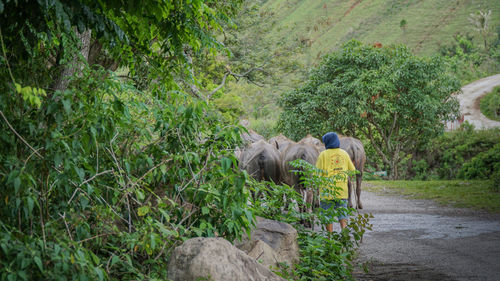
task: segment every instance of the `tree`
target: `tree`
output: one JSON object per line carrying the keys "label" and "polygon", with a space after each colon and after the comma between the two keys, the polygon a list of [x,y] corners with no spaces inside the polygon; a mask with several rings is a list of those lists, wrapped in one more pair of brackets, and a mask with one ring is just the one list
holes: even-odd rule
{"label": "tree", "polygon": [[486,11],[478,11],[478,13],[471,13],[469,17],[469,20],[474,27],[475,30],[479,32],[479,33],[483,38],[484,47],[486,51],[488,51],[488,47],[487,40],[490,30],[489,31],[490,25],[489,27],[491,16],[491,10]]}
{"label": "tree", "polygon": [[[173,75],[185,72],[185,66],[190,63],[185,54],[186,47],[195,52],[205,49],[221,49],[222,45],[215,37],[214,32],[221,29],[223,23],[230,20],[229,16],[235,13],[240,1],[167,1],[160,4],[156,1],[130,1],[120,0],[98,1],[68,1],[53,0],[49,1],[6,1],[0,1],[0,10],[1,30],[10,64],[21,66],[28,63],[29,58],[36,54],[40,56],[37,60],[45,60],[48,67],[40,69],[52,83],[48,87],[52,89],[63,90],[67,87],[66,78],[75,71],[75,54],[81,52],[80,60],[92,65],[100,65],[113,70],[120,66],[125,66],[130,70],[129,77],[133,80],[148,78],[147,81],[173,81]],[[46,81],[37,80],[38,84]],[[19,74],[27,72],[22,70]]]}
{"label": "tree", "polygon": [[400,22],[400,28],[404,31],[402,32],[406,32],[407,22],[405,19],[402,19]]}
{"label": "tree", "polygon": [[453,94],[459,91],[460,85],[457,79],[447,74],[445,66],[439,58],[420,58],[413,56],[405,46],[393,46],[377,48],[353,40],[343,45],[342,49],[325,57],[319,66],[311,71],[310,77],[305,85],[284,94],[278,103],[284,108],[278,124],[284,133],[296,139],[300,138],[309,133],[319,136],[328,131],[335,131],[368,139],[385,165],[391,168],[391,178],[398,178],[398,165],[405,154],[411,152],[417,144],[424,143],[430,138],[443,131],[443,121],[453,119],[458,113],[458,103]]}

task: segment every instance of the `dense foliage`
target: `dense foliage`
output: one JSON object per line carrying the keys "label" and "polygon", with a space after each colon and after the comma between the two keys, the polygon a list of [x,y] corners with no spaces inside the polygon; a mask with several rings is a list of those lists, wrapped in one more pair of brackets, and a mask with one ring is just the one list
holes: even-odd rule
{"label": "dense foliage", "polygon": [[239,237],[250,227],[253,216],[246,204],[245,175],[236,170],[231,150],[239,143],[240,128],[219,122],[220,115],[205,102],[182,93],[176,83],[177,79],[185,79],[189,62],[184,56],[186,49],[192,52],[219,45],[213,34],[230,15],[238,2],[177,1],[159,2],[98,1],[65,2],[57,1],[0,1],[1,38],[0,74],[0,183],[2,190],[0,223],[2,230],[0,238],[0,280],[96,280],[165,279],[168,257],[173,247],[187,238],[197,236],[223,236],[230,240]]}
{"label": "dense foliage", "polygon": [[459,81],[447,74],[445,65],[437,58],[427,59],[413,56],[405,46],[394,46],[378,48],[374,46],[364,45],[356,41],[350,41],[344,45],[342,49],[325,57],[320,65],[311,72],[309,79],[304,85],[283,95],[279,101],[284,110],[280,117],[280,126],[286,135],[299,139],[309,133],[320,137],[325,132],[334,131],[353,136],[361,136],[368,139],[380,158],[391,170],[391,178],[398,178],[398,165],[405,155],[410,152],[419,144],[425,142],[443,131],[443,120],[452,120],[458,111],[458,102],[452,94],[460,89]]}
{"label": "dense foliage", "polygon": [[465,34],[461,32],[454,35],[453,38],[454,40],[448,44],[442,45],[439,49],[439,54],[446,60],[454,74],[459,78],[463,85],[488,76],[496,74],[500,71],[500,27],[497,27],[497,34],[495,34],[496,40],[489,40],[484,43],[487,45],[478,44],[473,35],[469,33]]}
{"label": "dense foliage", "polygon": [[457,178],[474,179],[488,179],[498,172],[498,143],[500,143],[500,129],[481,130],[475,131],[473,127],[469,125],[465,125],[459,130],[446,133],[434,139],[427,144],[418,148],[413,158],[409,160],[412,164],[409,171],[408,178],[425,179],[453,179]]}
{"label": "dense foliage", "polygon": [[500,87],[495,87],[492,92],[489,93],[480,99],[480,107],[481,111],[484,115],[490,119],[500,121]]}

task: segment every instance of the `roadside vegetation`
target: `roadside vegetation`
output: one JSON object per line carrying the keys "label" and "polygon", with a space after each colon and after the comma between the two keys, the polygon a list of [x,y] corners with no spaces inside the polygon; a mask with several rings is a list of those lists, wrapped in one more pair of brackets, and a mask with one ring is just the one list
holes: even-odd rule
{"label": "roadside vegetation", "polygon": [[397,194],[409,196],[410,198],[423,199],[430,199],[445,205],[456,207],[464,207],[479,210],[487,211],[493,213],[500,213],[500,192],[493,192],[488,181],[484,180],[443,180],[421,181],[394,181],[373,180],[364,182],[364,189],[366,190],[381,194]]}
{"label": "roadside vegetation", "polygon": [[488,94],[481,98],[480,105],[481,112],[488,118],[493,120],[500,121],[500,87],[495,87],[492,92],[488,93]]}

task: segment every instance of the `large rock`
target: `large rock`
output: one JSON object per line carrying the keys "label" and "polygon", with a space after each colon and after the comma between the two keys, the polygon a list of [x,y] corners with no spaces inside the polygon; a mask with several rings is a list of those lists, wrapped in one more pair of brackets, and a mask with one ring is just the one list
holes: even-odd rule
{"label": "large rock", "polygon": [[[274,259],[280,263],[284,262],[291,266],[299,261],[299,249],[297,240],[298,234],[296,230],[289,224],[282,222],[257,217],[257,223],[256,228],[251,231],[251,241],[245,236],[241,242],[235,242],[237,247],[247,253],[257,253],[257,257],[261,252],[266,255],[266,259],[262,259],[263,264],[269,266],[277,265],[274,262],[266,263],[263,262]],[[265,242],[268,245],[275,251],[275,255],[267,253],[268,251],[261,246],[257,241]],[[251,254],[252,256],[256,254]]]}
{"label": "large rock", "polygon": [[185,242],[180,246],[176,247],[168,265],[168,278],[175,281],[205,280],[222,281],[264,280],[275,281],[285,280],[272,272],[263,265],[258,263],[255,259],[250,257],[242,251],[233,246],[230,242],[222,238],[193,238]]}
{"label": "large rock", "polygon": [[276,251],[272,248],[265,242],[261,240],[254,240],[252,241],[248,241],[241,250],[242,250],[249,256],[253,258],[263,265],[267,268],[277,268],[280,261],[283,259],[279,257]]}

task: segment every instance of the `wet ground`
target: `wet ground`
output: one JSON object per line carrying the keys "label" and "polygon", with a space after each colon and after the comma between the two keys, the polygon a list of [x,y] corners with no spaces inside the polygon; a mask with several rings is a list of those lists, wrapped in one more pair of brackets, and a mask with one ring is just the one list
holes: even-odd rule
{"label": "wet ground", "polygon": [[357,280],[500,280],[500,214],[490,214],[469,210],[441,206],[429,200],[413,200],[390,194],[379,195],[363,191],[362,198],[365,209],[361,211],[371,213],[375,216],[371,221],[374,230],[366,233],[359,251],[358,264],[365,269],[357,268],[354,274]]}

